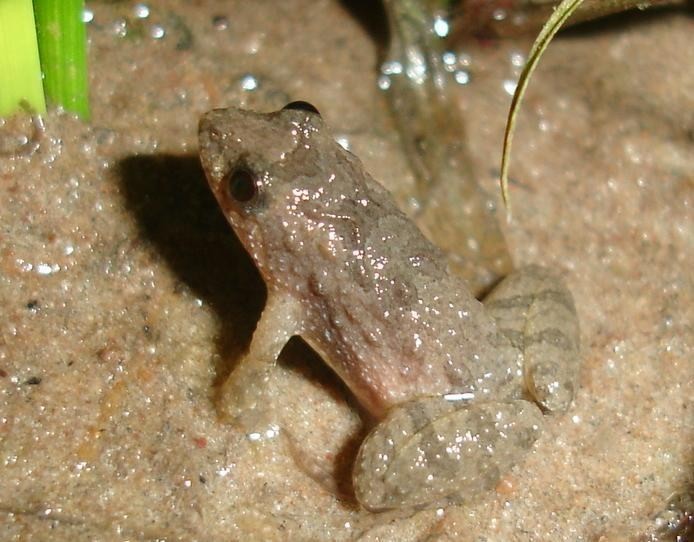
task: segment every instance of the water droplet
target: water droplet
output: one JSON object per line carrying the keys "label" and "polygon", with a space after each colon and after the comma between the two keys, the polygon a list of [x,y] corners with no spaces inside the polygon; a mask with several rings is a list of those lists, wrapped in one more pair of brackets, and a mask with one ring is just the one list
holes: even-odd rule
{"label": "water droplet", "polygon": [[216,30],[226,30],[229,26],[229,21],[227,17],[223,15],[217,15],[213,16],[212,23]]}
{"label": "water droplet", "polygon": [[166,33],[165,29],[160,25],[153,25],[150,30],[150,34],[153,39],[160,39],[164,37]]}
{"label": "water droplet", "polygon": [[259,83],[257,79],[254,75],[250,74],[245,74],[241,79],[240,83],[243,90],[248,91],[254,91],[259,87]]}
{"label": "water droplet", "polygon": [[126,19],[122,18],[114,21],[111,25],[111,31],[118,37],[125,37],[127,34],[127,23]]}
{"label": "water droplet", "polygon": [[515,52],[511,53],[510,58],[511,64],[515,67],[521,67],[524,65],[525,61],[525,57],[522,53],[518,52]]}
{"label": "water droplet", "polygon": [[225,477],[226,476],[231,472],[233,464],[219,468],[216,472],[216,474],[221,477]]}
{"label": "water droplet", "polygon": [[517,81],[509,79],[507,79],[503,81],[502,85],[504,90],[508,95],[512,96],[514,93],[516,89],[517,85]]}
{"label": "water droplet", "polygon": [[339,135],[335,136],[335,141],[342,147],[346,150],[350,150],[350,144],[349,140],[346,136],[342,135]]}
{"label": "water droplet", "polygon": [[389,89],[391,85],[391,78],[387,75],[380,75],[377,82],[379,89],[384,91]]}
{"label": "water droplet", "polygon": [[393,75],[400,74],[404,71],[401,63],[397,61],[387,61],[382,64],[381,69],[381,73],[387,75]]}
{"label": "water droplet", "polygon": [[492,18],[496,21],[503,21],[507,16],[506,10],[500,8],[493,11]]}
{"label": "water droplet", "polygon": [[443,63],[447,66],[452,66],[456,64],[457,62],[457,57],[455,53],[451,51],[447,51],[442,54],[442,59]]}
{"label": "water droplet", "polygon": [[442,38],[446,37],[449,34],[450,28],[448,21],[438,14],[434,19],[434,31],[436,35]]}
{"label": "water droplet", "polygon": [[408,64],[406,70],[407,77],[414,83],[419,85],[423,84],[426,79],[427,73],[427,65],[426,60],[421,50],[417,47],[409,47],[406,51],[406,55],[408,60]]}
{"label": "water droplet", "polygon": [[133,10],[135,17],[142,19],[149,17],[150,13],[150,10],[148,5],[144,3],[137,3],[133,8]]}
{"label": "water droplet", "polygon": [[52,269],[50,265],[48,264],[43,263],[39,263],[35,268],[37,273],[41,275],[47,275],[52,273]]}
{"label": "water droplet", "polygon": [[470,81],[470,73],[465,70],[457,70],[454,74],[454,78],[457,83],[461,85],[467,85]]}

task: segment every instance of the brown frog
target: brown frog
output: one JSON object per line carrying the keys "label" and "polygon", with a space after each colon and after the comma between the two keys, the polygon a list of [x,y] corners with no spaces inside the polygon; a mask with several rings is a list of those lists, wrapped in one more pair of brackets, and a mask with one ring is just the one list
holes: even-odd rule
{"label": "brown frog", "polygon": [[268,287],[267,302],[247,353],[224,384],[219,407],[226,416],[242,424],[269,407],[274,398],[267,383],[280,352],[291,336],[299,335],[329,364],[378,423],[364,440],[354,465],[353,480],[357,499],[366,509],[377,510],[454,502],[494,486],[501,475],[518,462],[539,436],[545,412],[564,412],[572,402],[579,364],[578,325],[572,295],[554,274],[536,265],[518,270],[501,282],[482,303],[471,295],[464,280],[448,273],[446,258],[397,207],[391,195],[365,172],[359,159],[336,143],[314,106],[295,101],[276,113],[262,114],[233,108],[213,110],[202,116],[199,128],[201,161],[212,190],[227,219],[253,259]]}

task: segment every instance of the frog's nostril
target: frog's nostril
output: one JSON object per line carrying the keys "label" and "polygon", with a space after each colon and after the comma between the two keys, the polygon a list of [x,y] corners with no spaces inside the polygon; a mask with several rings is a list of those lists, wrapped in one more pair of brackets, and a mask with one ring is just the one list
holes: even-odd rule
{"label": "frog's nostril", "polygon": [[258,191],[258,189],[255,177],[250,171],[245,168],[238,168],[231,171],[226,177],[225,181],[228,194],[235,200],[242,203],[248,202],[254,198]]}

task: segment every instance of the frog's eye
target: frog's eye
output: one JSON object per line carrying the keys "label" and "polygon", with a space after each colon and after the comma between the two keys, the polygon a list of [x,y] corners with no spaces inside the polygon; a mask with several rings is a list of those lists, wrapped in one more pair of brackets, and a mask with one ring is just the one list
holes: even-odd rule
{"label": "frog's eye", "polygon": [[310,103],[305,101],[293,101],[283,107],[283,110],[296,110],[313,113],[320,116],[320,113],[316,107]]}
{"label": "frog's eye", "polygon": [[236,201],[242,203],[250,202],[258,193],[258,188],[254,174],[244,167],[232,170],[226,177],[225,181],[228,194]]}

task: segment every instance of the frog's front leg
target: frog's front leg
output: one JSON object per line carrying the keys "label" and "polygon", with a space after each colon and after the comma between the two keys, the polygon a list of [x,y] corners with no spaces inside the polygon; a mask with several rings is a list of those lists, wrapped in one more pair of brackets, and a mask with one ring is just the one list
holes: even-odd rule
{"label": "frog's front leg", "polygon": [[361,447],[354,467],[353,480],[357,499],[366,509],[377,510],[423,506],[447,501],[459,501],[493,487],[503,473],[509,470],[533,444],[540,434],[542,419],[541,411],[535,404],[524,400],[511,400],[506,402],[486,401],[449,400],[445,396],[418,398],[393,408],[386,417],[367,437]]}
{"label": "frog's front leg", "polygon": [[269,291],[266,304],[253,336],[249,350],[242,358],[222,386],[218,400],[218,409],[223,419],[248,429],[253,428],[267,415],[275,397],[272,388],[272,372],[281,351],[291,337],[300,333],[302,327],[301,306],[294,298]]}

